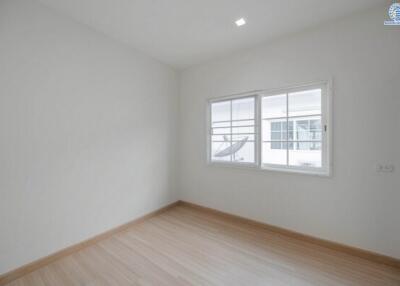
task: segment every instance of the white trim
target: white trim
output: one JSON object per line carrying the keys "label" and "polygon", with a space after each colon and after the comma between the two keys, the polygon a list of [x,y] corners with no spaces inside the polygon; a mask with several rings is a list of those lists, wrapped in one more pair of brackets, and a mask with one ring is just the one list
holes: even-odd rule
{"label": "white trim", "polygon": [[208,104],[209,103],[212,103],[222,101],[236,99],[249,97],[259,95],[264,90],[253,90],[251,91],[250,91],[238,93],[227,95],[216,97],[211,97],[207,99]]}
{"label": "white trim", "polygon": [[271,165],[273,164],[265,164],[261,166],[261,170],[271,171],[275,171],[293,173],[308,174],[326,177],[330,177],[330,175],[328,171],[324,168],[301,167],[293,166]]}
{"label": "white trim", "polygon": [[[207,154],[207,164],[212,166],[235,167],[253,169],[263,171],[274,171],[314,175],[328,177],[332,176],[332,84],[332,80],[328,80],[293,86],[285,88],[279,88],[249,91],[215,98],[210,98],[207,100],[206,113],[206,129],[207,134],[206,138]],[[314,89],[321,89],[321,102],[322,152],[322,168],[314,167],[294,166],[266,164],[262,164],[262,99],[263,97],[302,91],[316,88]],[[212,161],[212,156],[211,151],[212,147],[211,140],[211,104],[228,100],[246,98],[249,97],[255,97],[255,112],[254,139],[255,148],[254,153],[255,157],[254,159],[255,163],[250,163],[226,161]],[[288,96],[286,96],[287,106],[287,116],[288,114]]]}
{"label": "white trim", "polygon": [[263,167],[259,167],[258,165],[246,163],[228,162],[215,162],[215,161],[207,164],[208,167],[215,168],[230,168],[242,170],[248,170],[262,172],[272,172],[287,173],[295,175],[310,175],[325,178],[332,177],[328,174],[326,172],[322,172],[318,170],[308,169],[301,170],[299,169],[280,168],[280,166],[272,167],[273,166]]}
{"label": "white trim", "polygon": [[[289,96],[287,91],[286,93],[286,165],[289,166],[289,142],[288,137],[289,139]],[[294,131],[293,129],[293,133],[294,135]],[[282,132],[282,127],[281,130]],[[272,148],[272,143],[271,146]],[[294,125],[294,122],[293,123]]]}
{"label": "white trim", "polygon": [[284,93],[289,93],[312,89],[315,88],[319,88],[322,86],[327,86],[330,84],[331,80],[326,80],[324,81],[320,80],[322,81],[317,81],[304,84],[292,85],[287,87],[277,88],[273,88],[269,89],[259,90],[258,93],[263,95],[264,96],[272,95],[276,95]]}
{"label": "white trim", "polygon": [[262,129],[262,121],[261,116],[262,118],[261,102],[261,98],[258,93],[255,98],[255,126],[256,124],[255,131],[255,155],[255,162],[257,167],[260,168],[262,155],[261,153],[262,151],[262,135],[261,137]]}

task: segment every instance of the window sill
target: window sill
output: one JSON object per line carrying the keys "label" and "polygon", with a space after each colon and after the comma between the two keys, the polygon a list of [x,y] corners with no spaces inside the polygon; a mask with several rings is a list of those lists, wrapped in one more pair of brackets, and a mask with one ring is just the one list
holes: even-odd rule
{"label": "window sill", "polygon": [[332,176],[330,171],[325,169],[307,168],[292,168],[284,167],[273,165],[265,165],[259,166],[254,163],[239,163],[217,162],[208,162],[206,166],[215,167],[223,167],[252,170],[264,172],[277,172],[291,174],[315,176],[328,178]]}
{"label": "window sill", "polygon": [[258,170],[259,168],[257,164],[255,163],[242,163],[236,162],[238,163],[226,162],[219,162],[213,161],[215,162],[208,162],[207,164],[208,166],[225,167],[238,168],[253,169]]}
{"label": "window sill", "polygon": [[331,175],[330,171],[325,169],[309,168],[294,168],[277,166],[269,165],[261,165],[261,170],[267,171],[280,172],[296,174],[308,175],[324,177],[331,177]]}

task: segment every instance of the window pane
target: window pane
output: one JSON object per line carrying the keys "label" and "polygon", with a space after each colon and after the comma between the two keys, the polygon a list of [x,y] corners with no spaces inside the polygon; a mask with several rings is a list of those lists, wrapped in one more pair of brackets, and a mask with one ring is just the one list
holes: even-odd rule
{"label": "window pane", "polygon": [[308,130],[309,126],[309,120],[297,120],[296,125],[297,123],[297,128],[304,131],[304,130]]}
{"label": "window pane", "polygon": [[223,122],[218,122],[212,123],[212,126],[213,128],[218,127],[230,127],[230,121],[227,121]]}
{"label": "window pane", "polygon": [[214,161],[231,161],[231,156],[230,154],[225,152],[225,154],[223,151],[230,148],[231,147],[231,143],[229,142],[212,142],[211,155],[211,159]]}
{"label": "window pane", "polygon": [[278,142],[271,142],[271,149],[282,149],[282,142],[280,141]]}
{"label": "window pane", "polygon": [[289,150],[290,149],[294,150],[292,149],[294,149],[294,144],[295,143],[291,142],[286,143],[288,142],[283,142],[282,144],[282,148],[285,149],[287,149],[287,145]]}
{"label": "window pane", "polygon": [[240,162],[253,163],[255,162],[254,158],[255,146],[254,140],[252,141],[249,140],[249,136],[243,136],[239,137],[235,137],[231,144],[231,142],[212,142],[213,147],[212,148],[212,160],[219,161],[231,161],[231,157],[233,162]]}
{"label": "window pane", "polygon": [[247,138],[247,141],[255,141],[255,135],[249,134],[248,136],[247,133],[244,137],[244,135],[232,135],[232,141],[240,141],[244,139],[245,138]]}
{"label": "window pane", "polygon": [[[277,140],[279,141],[283,140],[281,138],[281,132],[271,132],[271,139],[270,137],[271,141]],[[269,141],[269,139],[267,139],[265,140]]]}
{"label": "window pane", "polygon": [[286,165],[287,163],[287,153],[286,149],[281,149],[282,143],[280,142],[263,142],[262,147],[262,163],[265,164],[273,164]]}
{"label": "window pane", "polygon": [[321,130],[321,120],[320,118],[318,119],[310,120],[310,129],[313,130]]}
{"label": "window pane", "polygon": [[[238,151],[233,154],[233,161],[235,162],[250,163],[254,163],[255,161],[255,144],[256,143],[247,141]],[[235,144],[241,144],[240,141],[238,142],[233,142],[233,145],[231,146],[235,146]]]}
{"label": "window pane", "polygon": [[267,96],[262,98],[262,117],[263,119],[270,118],[276,118],[285,117],[287,116],[286,105],[287,107],[286,97],[286,93],[281,95]]}
{"label": "window pane", "polygon": [[255,163],[255,126],[255,97],[245,97],[247,98],[236,99],[213,103],[211,105],[212,132],[211,141],[211,160],[214,161],[237,162]]}
{"label": "window pane", "polygon": [[262,127],[262,139],[263,141],[267,141],[282,140],[282,133],[281,129],[282,125],[282,120],[277,120],[279,121],[273,120],[263,120]]}
{"label": "window pane", "polygon": [[282,140],[287,140],[287,134],[286,130],[284,131],[282,131]]}
{"label": "window pane", "polygon": [[281,122],[271,122],[271,130],[274,131],[279,131],[280,133],[281,129]]}
{"label": "window pane", "polygon": [[[293,139],[294,134],[293,129],[293,121],[289,121],[289,132],[287,132],[286,128],[287,124],[286,120],[275,121],[271,122],[271,120],[264,120],[263,128],[262,131],[263,141],[283,141],[288,140],[292,141],[294,138]],[[284,148],[286,148],[287,144],[276,144],[272,143],[272,145],[273,149]],[[287,135],[289,135],[289,138],[287,138]],[[293,144],[292,144],[288,146],[293,146]],[[276,147],[279,146],[281,147]]]}
{"label": "window pane", "polygon": [[212,130],[212,134],[230,134],[231,132],[231,128],[213,128]]}
{"label": "window pane", "polygon": [[222,101],[224,102],[220,102],[212,103],[211,108],[211,119],[212,123],[216,122],[217,121],[230,121],[231,117],[230,110],[230,105],[231,105],[230,101]]}
{"label": "window pane", "polygon": [[320,150],[321,148],[321,142],[297,142],[297,149],[300,150]]}
{"label": "window pane", "polygon": [[235,121],[236,120],[232,121],[232,125],[233,127],[244,126],[255,125],[255,121],[253,120],[243,120]]}
{"label": "window pane", "polygon": [[234,134],[247,133],[253,133],[255,132],[254,127],[236,127],[232,128],[232,130],[233,135]]}
{"label": "window pane", "polygon": [[297,140],[303,140],[301,141],[310,140],[309,132],[304,132],[304,131],[302,132],[298,131],[297,134]]}
{"label": "window pane", "polygon": [[289,116],[299,116],[312,115],[321,114],[321,89],[315,89],[309,90],[299,92],[289,93],[289,99],[288,97],[289,105]]}
{"label": "window pane", "polygon": [[322,136],[321,131],[311,131],[310,134],[310,139],[313,140],[322,140]]}
{"label": "window pane", "polygon": [[322,163],[321,142],[293,142],[297,147],[293,150],[289,150],[289,165],[292,166],[315,167],[321,167]]}
{"label": "window pane", "polygon": [[248,97],[250,98],[245,98],[232,100],[232,120],[233,120],[254,119],[255,103],[255,98],[253,97]]}
{"label": "window pane", "polygon": [[[286,108],[287,104],[287,99],[286,94],[279,94],[281,95],[267,96],[262,98],[262,141],[263,139],[262,148],[262,164],[268,164],[287,165],[287,143],[281,140],[286,140],[287,134],[287,119],[286,121],[287,112]],[[266,141],[280,141],[278,142],[264,142]]]}
{"label": "window pane", "polygon": [[322,146],[321,142],[312,142],[310,148],[310,150],[322,150]]}
{"label": "window pane", "polygon": [[297,138],[292,138],[288,140],[291,140],[307,141],[316,140],[321,140],[322,137],[320,128],[321,126],[321,116],[314,117],[313,115],[313,118],[319,118],[317,119],[308,120],[310,119],[298,119],[295,121],[296,137]]}
{"label": "window pane", "polygon": [[297,142],[297,148],[295,149],[302,150],[310,150],[311,146],[311,142]]}
{"label": "window pane", "polygon": [[[289,130],[287,130],[287,122],[285,121],[283,121],[282,124],[282,140],[291,140],[295,139],[293,137],[294,134],[293,129],[293,121],[288,121]],[[287,138],[287,134],[289,134],[289,138]]]}
{"label": "window pane", "polygon": [[211,138],[213,142],[229,142],[231,140],[231,136],[229,135],[212,135],[212,138]]}

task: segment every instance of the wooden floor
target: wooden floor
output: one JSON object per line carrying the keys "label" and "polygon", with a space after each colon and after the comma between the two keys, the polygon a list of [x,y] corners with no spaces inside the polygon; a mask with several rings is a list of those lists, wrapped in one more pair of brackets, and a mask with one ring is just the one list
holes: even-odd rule
{"label": "wooden floor", "polygon": [[375,263],[291,238],[254,226],[246,224],[187,206],[180,205],[149,219],[111,237],[42,268],[8,284],[10,286],[23,286],[106,285],[246,285],[252,286],[263,285],[293,285],[297,286],[312,285],[324,286],[329,285],[396,285],[400,285],[400,270]]}

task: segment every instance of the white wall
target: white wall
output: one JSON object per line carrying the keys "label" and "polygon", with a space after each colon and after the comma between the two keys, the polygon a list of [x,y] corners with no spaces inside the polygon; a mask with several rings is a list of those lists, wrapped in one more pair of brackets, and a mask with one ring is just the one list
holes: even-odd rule
{"label": "white wall", "polygon": [[74,22],[30,0],[2,0],[0,4],[0,274],[124,223],[176,200],[174,181],[177,133],[177,116],[178,94],[176,73],[169,68],[84,26]]}
{"label": "white wall", "polygon": [[[376,163],[391,163],[400,168],[399,138],[400,114],[400,27],[386,27],[382,24],[387,17],[387,6],[376,9],[312,30],[278,40],[272,44],[266,44],[232,56],[186,70],[181,76],[180,125],[180,193],[181,199],[315,236],[400,258],[400,182],[398,170],[394,173],[376,173]],[[250,90],[276,88],[332,78],[334,82],[334,125],[333,176],[329,178],[264,171],[258,171],[221,167],[206,166],[206,99]]]}

